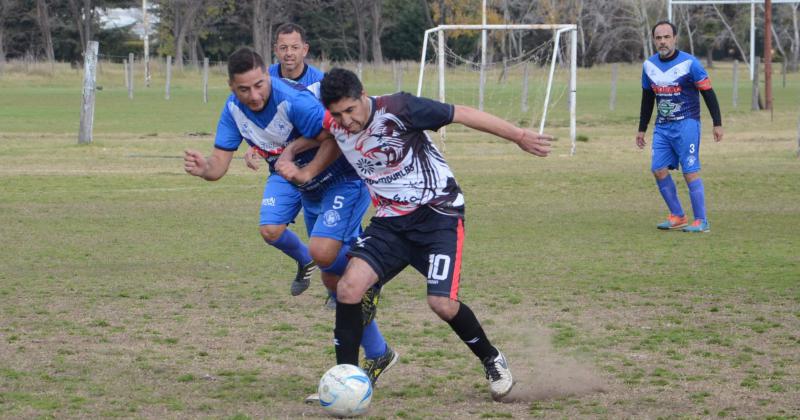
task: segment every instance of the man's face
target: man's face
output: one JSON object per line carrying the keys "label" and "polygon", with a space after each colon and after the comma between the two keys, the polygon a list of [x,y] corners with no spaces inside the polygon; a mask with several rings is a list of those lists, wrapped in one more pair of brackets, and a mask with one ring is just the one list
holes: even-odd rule
{"label": "man's face", "polygon": [[275,44],[275,53],[281,65],[281,70],[285,73],[291,73],[302,69],[303,63],[309,48],[308,44],[303,42],[302,38],[298,32],[292,32],[287,34],[279,34]]}
{"label": "man's face", "polygon": [[351,133],[356,133],[360,132],[366,128],[366,124],[370,115],[370,99],[363,90],[360,98],[353,98],[345,97],[336,102],[330,104],[328,107],[330,113],[339,126],[343,127]]}
{"label": "man's face", "polygon": [[270,82],[267,73],[260,68],[255,68],[244,73],[234,75],[233,79],[229,81],[229,86],[239,101],[247,105],[249,109],[255,112],[261,111],[264,107],[269,97]]}
{"label": "man's face", "polygon": [[654,31],[654,43],[660,57],[666,58],[672,55],[675,50],[676,38],[673,33],[671,25],[663,24],[656,27]]}

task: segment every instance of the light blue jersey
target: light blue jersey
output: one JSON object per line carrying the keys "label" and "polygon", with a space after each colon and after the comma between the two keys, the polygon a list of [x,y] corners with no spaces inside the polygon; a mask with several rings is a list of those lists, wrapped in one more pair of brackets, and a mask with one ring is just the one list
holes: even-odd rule
{"label": "light blue jersey", "polygon": [[314,94],[318,99],[320,96],[320,83],[324,76],[324,73],[320,70],[307,64],[304,64],[304,69],[301,75],[295,79],[291,79],[284,77],[281,73],[280,64],[273,64],[268,68],[269,75],[274,78],[281,78],[299,83],[304,86]]}
{"label": "light blue jersey", "polygon": [[[258,112],[253,112],[247,105],[240,102],[235,94],[231,94],[225,104],[220,117],[215,138],[215,148],[228,151],[236,151],[243,140],[258,149],[259,153],[267,159],[271,172],[274,172],[274,164],[286,145],[300,136],[312,139],[317,137],[322,129],[322,123],[325,111],[318,99],[301,85],[272,77],[270,97],[264,108]],[[320,174],[308,183],[297,187],[302,192],[318,191],[329,185],[345,180],[356,180],[358,176],[344,158],[340,157]],[[317,149],[313,149],[297,155],[295,162],[300,166],[304,166],[314,158]]]}
{"label": "light blue jersey", "polygon": [[643,89],[652,89],[656,95],[657,110],[656,125],[687,119],[700,120],[700,113],[699,90],[706,90],[711,89],[711,84],[706,71],[696,57],[681,51],[677,51],[673,57],[665,61],[656,54],[646,60],[643,65],[642,82]]}

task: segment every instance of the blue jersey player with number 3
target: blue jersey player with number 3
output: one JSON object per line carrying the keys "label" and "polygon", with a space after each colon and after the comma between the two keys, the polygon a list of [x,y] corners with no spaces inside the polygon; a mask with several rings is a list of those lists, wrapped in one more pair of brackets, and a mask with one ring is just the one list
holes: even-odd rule
{"label": "blue jersey player with number 3", "polygon": [[[661,21],[653,27],[652,34],[658,53],[647,59],[643,64],[642,83],[643,90],[639,128],[636,137],[637,146],[641,149],[646,145],[645,132],[652,113],[654,101],[657,105],[657,115],[653,135],[651,168],[662,196],[669,209],[668,219],[656,227],[663,230],[681,229],[686,232],[710,232],[710,226],[706,215],[704,187],[700,174],[699,148],[700,144],[700,112],[699,95],[702,95],[712,117],[714,139],[718,142],[722,140],[723,135],[719,105],[706,71],[696,57],[676,49],[676,28],[671,22]],[[688,187],[694,218],[693,224],[689,225],[678,197],[676,186],[669,173],[669,169],[677,169],[680,165]]]}

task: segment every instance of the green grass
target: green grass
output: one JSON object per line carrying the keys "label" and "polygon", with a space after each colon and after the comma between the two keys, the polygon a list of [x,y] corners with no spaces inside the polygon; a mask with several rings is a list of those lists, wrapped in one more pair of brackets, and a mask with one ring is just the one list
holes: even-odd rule
{"label": "green grass", "polygon": [[[472,307],[518,374],[519,400],[500,406],[490,401],[479,364],[452,332],[426,308],[422,278],[408,270],[386,286],[378,318],[385,336],[401,354],[400,363],[379,382],[370,415],[385,418],[768,417],[798,418],[800,371],[796,348],[800,342],[799,161],[795,156],[800,75],[789,74],[787,89],[776,89],[776,114],[748,112],[749,105],[730,110],[730,72],[723,62],[710,72],[723,108],[726,139],[714,145],[705,120],[702,160],[712,232],[699,236],[654,229],[666,212],[648,169],[649,153],[634,147],[639,91],[639,66],[622,67],[616,112],[608,111],[608,66],[580,71],[578,132],[586,137],[570,158],[563,102],[553,107],[553,131],[559,138],[549,159],[531,158],[503,141],[455,127],[448,131],[445,153],[467,198],[467,229],[461,298]],[[183,174],[180,156],[185,148],[211,150],[217,114],[226,94],[224,75],[213,73],[210,103],[202,103],[197,73],[176,74],[172,100],[164,100],[158,72],[150,89],[138,87],[134,100],[128,100],[120,71],[107,66],[102,74],[93,144],[76,145],[81,76],[75,70],[4,72],[0,77],[0,263],[0,418],[70,417],[290,418],[321,415],[318,409],[301,404],[334,359],[331,338],[333,314],[322,307],[325,294],[317,283],[301,297],[288,296],[294,264],[261,243],[256,219],[265,173],[251,173],[238,158],[224,179],[211,184]],[[392,86],[390,73],[365,72],[366,88],[376,94]],[[603,392],[583,389],[573,373],[588,371],[602,383]],[[510,93],[490,94],[500,114],[512,118]],[[684,181],[675,175],[685,207],[689,204]],[[405,89],[412,90],[416,80],[407,72]],[[740,98],[748,97],[742,80]]]}

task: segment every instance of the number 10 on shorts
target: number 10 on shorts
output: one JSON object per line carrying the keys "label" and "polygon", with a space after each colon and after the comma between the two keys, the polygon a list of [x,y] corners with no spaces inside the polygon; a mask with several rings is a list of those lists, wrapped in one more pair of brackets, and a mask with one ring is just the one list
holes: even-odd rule
{"label": "number 10 on shorts", "polygon": [[438,281],[445,280],[447,279],[450,268],[451,259],[449,255],[441,254],[429,254],[429,266],[427,275],[428,283],[438,283]]}

